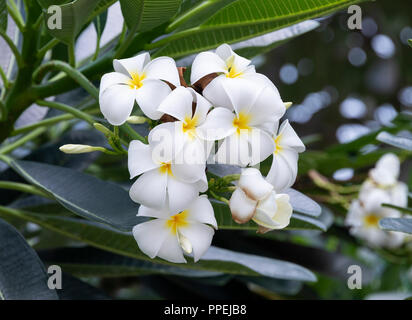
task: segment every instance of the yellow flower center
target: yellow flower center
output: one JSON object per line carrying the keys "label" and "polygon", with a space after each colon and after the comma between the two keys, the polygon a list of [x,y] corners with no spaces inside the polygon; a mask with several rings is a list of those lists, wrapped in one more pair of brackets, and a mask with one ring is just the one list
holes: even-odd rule
{"label": "yellow flower center", "polygon": [[190,138],[194,139],[193,138],[195,137],[196,129],[197,121],[198,123],[197,117],[192,117],[194,118],[188,117],[186,117],[183,123],[182,128],[183,132],[188,134]]}
{"label": "yellow flower center", "polygon": [[378,227],[378,225],[380,218],[378,215],[372,213],[364,217],[364,223],[367,227],[371,227],[376,228]]}
{"label": "yellow flower center", "polygon": [[249,123],[251,119],[250,120],[250,115],[242,112],[241,111],[233,121],[233,126],[237,129],[237,133],[240,134],[241,132],[241,130],[250,130]]}
{"label": "yellow flower center", "polygon": [[184,227],[188,225],[187,217],[188,215],[188,211],[186,210],[180,213],[170,217],[166,222],[166,226],[171,230],[172,234],[176,234],[178,228]]}
{"label": "yellow flower center", "polygon": [[282,135],[278,135],[275,139],[274,137],[275,146],[275,150],[274,153],[277,154],[281,151],[282,151],[282,148],[280,144],[281,136]]}
{"label": "yellow flower center", "polygon": [[142,81],[146,78],[145,74],[138,75],[140,74],[136,73],[131,73],[131,78],[128,83],[130,87],[130,88],[135,89],[139,89],[141,86],[142,88],[143,83]]}
{"label": "yellow flower center", "polygon": [[163,174],[167,174],[171,176],[173,175],[172,172],[171,168],[171,164],[169,163],[162,163],[160,167],[159,168],[160,172]]}
{"label": "yellow flower center", "polygon": [[227,70],[226,77],[231,78],[235,78],[240,76],[244,73],[237,71],[234,65],[235,56],[232,55],[227,61],[226,63],[227,65]]}

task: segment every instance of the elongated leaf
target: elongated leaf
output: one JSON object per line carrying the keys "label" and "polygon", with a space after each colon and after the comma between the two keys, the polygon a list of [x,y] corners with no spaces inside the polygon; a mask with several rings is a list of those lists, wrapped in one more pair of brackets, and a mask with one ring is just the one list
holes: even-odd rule
{"label": "elongated leaf", "polygon": [[412,139],[396,136],[391,134],[387,132],[383,132],[379,133],[376,139],[382,142],[405,150],[412,151]]}
{"label": "elongated leaf", "polygon": [[102,35],[106,25],[107,19],[107,11],[104,12],[96,17],[93,21],[94,26],[97,34],[98,39],[100,39]]}
{"label": "elongated leaf", "polygon": [[54,21],[56,12],[48,13],[48,9],[51,4],[49,0],[40,0],[40,4],[45,10],[45,18],[47,29],[51,35],[64,42],[67,44],[72,44],[75,38],[80,32],[94,11],[101,0],[76,0],[68,3],[64,3],[65,1],[61,1],[59,6],[61,10],[61,28],[54,26],[51,29],[51,24],[48,23],[50,18],[50,22]]}
{"label": "elongated leaf", "polygon": [[317,217],[321,215],[322,210],[320,206],[314,201],[305,195],[296,190],[295,190],[291,188],[285,191],[285,193],[289,195],[290,199],[290,202],[294,210],[294,211],[308,215]]}
{"label": "elongated leaf", "polygon": [[132,202],[127,192],[119,186],[112,183],[103,181],[94,177],[72,169],[45,164],[27,161],[17,161],[11,160],[10,166],[20,174],[26,180],[54,196],[56,200],[69,210],[83,217],[108,224],[122,230],[129,231],[132,227],[145,219],[136,217],[138,210],[138,205]]}
{"label": "elongated leaf", "polygon": [[5,31],[7,31],[8,17],[7,5],[6,1],[8,0],[0,0],[0,30]]}
{"label": "elongated leaf", "polygon": [[0,219],[0,300],[41,300],[45,299],[50,300],[56,300],[58,297],[55,291],[48,288],[47,283],[48,277],[44,266],[34,250],[30,247],[20,233],[13,227],[4,221]]}
{"label": "elongated leaf", "polygon": [[[224,203],[213,200],[211,200],[214,209],[216,220],[217,220],[219,229],[238,230],[257,230],[258,228],[257,224],[252,221],[244,224],[237,224],[232,218],[230,210],[228,206]],[[286,230],[298,230],[302,229],[311,230],[315,229],[316,230],[326,231],[327,227],[321,221],[301,214],[293,213],[290,223]]]}
{"label": "elongated leaf", "polygon": [[[85,220],[48,215],[44,215],[4,208],[0,208],[0,214],[8,216],[14,216],[37,224],[43,227],[54,231],[73,239],[81,241],[98,248],[115,253],[137,259],[145,260],[164,265],[176,265],[167,261],[158,258],[151,259],[140,251],[134,239],[130,233],[119,232],[105,225]],[[195,264],[190,257],[188,263],[179,265],[183,268],[232,274],[257,276],[262,275],[275,278],[308,281],[315,281],[316,277],[308,270],[297,265],[278,260],[235,252],[214,247],[211,247],[202,259]]]}
{"label": "elongated leaf", "polygon": [[153,47],[162,48],[155,53],[156,56],[167,55],[177,58],[205,50],[213,49],[222,43],[232,43],[245,40],[271,32],[309,19],[332,13],[353,4],[361,2],[364,0],[315,0],[311,1],[289,0],[237,0],[220,10],[199,26],[175,33],[154,43]]}
{"label": "elongated leaf", "polygon": [[134,29],[141,32],[150,30],[170,20],[178,11],[181,1],[182,0],[120,0],[121,7],[124,18],[129,29]]}
{"label": "elongated leaf", "polygon": [[[386,203],[382,204],[382,206],[392,208],[397,210],[403,213],[407,214],[412,215],[412,208],[402,207],[401,207]],[[410,193],[409,196],[410,198]]]}
{"label": "elongated leaf", "polygon": [[237,43],[233,44],[232,48],[240,55],[247,58],[252,58],[258,55],[266,53],[289,40],[290,40],[298,36],[313,30],[320,26],[319,22],[312,20],[304,21],[299,23],[261,36]]}
{"label": "elongated leaf", "polygon": [[109,277],[138,276],[150,274],[154,274],[173,275],[187,277],[216,277],[223,273],[198,270],[190,270],[181,268],[177,265],[166,265],[154,263],[148,261],[135,259],[90,247],[83,248],[65,248],[41,252],[39,254],[41,258],[51,264],[58,264],[65,271],[80,277]]}
{"label": "elongated leaf", "polygon": [[396,231],[405,233],[412,234],[412,219],[404,218],[384,218],[379,221],[379,223],[380,227],[384,230],[391,231]]}

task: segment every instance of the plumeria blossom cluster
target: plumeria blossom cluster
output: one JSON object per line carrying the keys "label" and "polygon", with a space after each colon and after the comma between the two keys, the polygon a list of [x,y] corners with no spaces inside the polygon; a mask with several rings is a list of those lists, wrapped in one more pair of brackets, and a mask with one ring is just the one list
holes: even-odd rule
{"label": "plumeria blossom cluster", "polygon": [[398,158],[395,154],[389,153],[381,157],[374,168],[370,170],[368,179],[362,184],[358,199],[354,200],[351,205],[344,224],[350,227],[351,234],[364,240],[372,247],[378,247],[395,248],[401,246],[405,239],[405,233],[384,231],[379,228],[379,220],[383,218],[397,218],[401,216],[400,211],[381,205],[386,204],[402,207],[406,207],[408,196],[408,188],[405,183],[398,181],[400,170],[400,162]]}
{"label": "plumeria blossom cluster", "polygon": [[[213,162],[238,166],[244,168],[229,203],[233,218],[237,223],[245,223],[252,220],[260,226],[259,232],[285,228],[289,223],[292,212],[289,196],[283,192],[294,184],[296,178],[298,157],[306,148],[287,120],[279,124],[287,109],[275,85],[264,75],[257,73],[251,61],[236,54],[229,45],[223,44],[213,52],[203,52],[197,55],[191,67],[190,86],[184,81],[183,68],[177,68],[175,61],[168,57],[159,57],[152,60],[147,52],[132,58],[113,61],[114,72],[103,75],[100,88],[100,106],[103,114],[110,124],[117,126],[124,124],[130,117],[136,104],[152,125],[146,143],[135,140],[130,143],[128,153],[128,167],[132,179],[137,178],[130,189],[130,198],[141,205],[137,215],[153,218],[134,227],[133,234],[140,249],[151,258],[158,257],[177,263],[187,262],[183,254],[193,254],[195,262],[204,254],[211,244],[217,224],[208,194],[217,198],[213,192],[208,193],[209,183],[206,174],[206,164]],[[269,174],[266,178],[254,167],[272,155],[273,161]]]}

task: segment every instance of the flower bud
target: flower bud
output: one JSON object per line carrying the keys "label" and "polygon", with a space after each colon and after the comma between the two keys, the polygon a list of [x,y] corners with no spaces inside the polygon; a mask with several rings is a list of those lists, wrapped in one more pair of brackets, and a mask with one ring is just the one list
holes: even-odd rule
{"label": "flower bud", "polygon": [[88,145],[74,144],[67,144],[60,147],[59,150],[67,154],[76,154],[87,153],[97,151],[101,151],[99,147],[93,147]]}
{"label": "flower bud", "polygon": [[229,205],[232,215],[234,221],[240,224],[246,223],[251,220],[255,213],[255,209],[257,204],[257,201],[250,199],[242,189],[236,188],[232,195],[230,199]]}
{"label": "flower bud", "polygon": [[292,215],[293,209],[290,203],[290,197],[286,194],[278,194],[274,191],[264,199],[258,202],[253,220],[256,223],[260,226],[258,232],[265,233],[271,230],[282,229],[288,226]]}
{"label": "flower bud", "polygon": [[135,124],[142,124],[146,122],[147,120],[147,118],[146,117],[138,116],[130,116],[127,120],[128,123]]}
{"label": "flower bud", "polygon": [[240,177],[238,186],[244,191],[249,198],[256,201],[260,200],[264,198],[273,190],[273,186],[268,182],[264,179],[261,173],[258,169],[252,168],[247,169],[243,170]]}
{"label": "flower bud", "polygon": [[97,122],[93,124],[94,128],[99,131],[103,133],[106,136],[110,136],[114,134],[107,128],[103,125],[99,123],[98,124]]}

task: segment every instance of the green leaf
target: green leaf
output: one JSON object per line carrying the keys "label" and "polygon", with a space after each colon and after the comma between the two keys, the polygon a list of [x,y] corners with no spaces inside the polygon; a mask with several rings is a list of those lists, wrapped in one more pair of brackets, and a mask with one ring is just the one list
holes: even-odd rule
{"label": "green leaf", "polygon": [[[229,208],[226,204],[214,200],[210,200],[214,209],[215,215],[218,225],[219,229],[238,230],[257,230],[258,228],[257,224],[252,221],[244,224],[237,224],[232,218],[231,213]],[[286,230],[296,230],[305,229],[326,231],[327,228],[324,223],[318,220],[301,214],[293,213],[290,223]]]}
{"label": "green leaf", "polygon": [[412,39],[409,39],[408,42],[409,46],[412,47]]}
{"label": "green leaf", "polygon": [[407,138],[393,135],[387,132],[383,132],[379,133],[376,139],[379,141],[405,150],[412,151],[412,139]]}
{"label": "green leaf", "polygon": [[306,20],[335,12],[350,5],[364,1],[365,0],[316,0],[310,1],[288,0],[238,0],[220,10],[199,26],[189,29],[177,32],[150,45],[149,48],[162,48],[155,53],[155,56],[167,55],[176,58],[186,56],[200,51],[212,49],[223,43],[232,43],[245,40],[271,32]]}
{"label": "green leaf", "polygon": [[[411,215],[412,213],[412,208],[402,207],[401,207],[394,205],[386,203],[382,204],[383,207],[387,207],[395,209],[403,213]],[[409,193],[409,197],[411,196]]]}
{"label": "green leaf", "polygon": [[91,176],[75,170],[46,164],[28,161],[18,161],[10,160],[9,165],[26,180],[42,189],[50,194],[67,209],[80,216],[96,221],[105,223],[121,230],[128,231],[132,229],[137,223],[147,220],[136,217],[138,210],[138,205],[131,201],[127,191],[119,186],[112,183],[103,181]]}
{"label": "green leaf", "polygon": [[[75,0],[65,4],[66,1],[60,1],[38,0],[44,11],[45,19],[48,32],[56,38],[67,44],[72,44],[77,36],[89,20],[97,6],[101,0]],[[55,4],[58,3],[61,9],[61,28],[50,29],[48,26],[49,18],[52,22],[54,13],[48,13],[47,9],[51,4]]]}
{"label": "green leaf", "polygon": [[80,277],[122,277],[137,276],[153,274],[173,275],[187,277],[213,277],[221,275],[222,273],[210,271],[190,270],[182,268],[177,265],[167,265],[155,263],[148,261],[135,259],[90,247],[82,248],[63,248],[39,253],[42,260],[46,261],[50,264],[56,264],[62,267],[65,271]]}
{"label": "green leaf", "polygon": [[396,231],[405,233],[412,234],[412,219],[404,218],[384,218],[379,221],[379,224],[382,229],[388,231]]}
{"label": "green leaf", "polygon": [[292,206],[294,211],[308,215],[316,217],[320,216],[320,215],[322,211],[321,207],[314,201],[305,195],[296,190],[295,190],[291,188],[285,191],[285,193],[289,195],[290,199],[290,202]]}
{"label": "green leaf", "polygon": [[100,39],[102,35],[106,25],[107,19],[107,15],[108,15],[107,11],[104,11],[104,12],[96,17],[93,21],[94,26],[97,34],[98,39]]}
{"label": "green leaf", "polygon": [[35,252],[27,243],[20,233],[13,227],[4,221],[0,219],[0,300],[57,300],[58,297],[55,291],[48,288],[47,284],[48,278],[43,264]]}
{"label": "green leaf", "polygon": [[320,26],[319,22],[312,20],[308,20],[299,23],[264,35],[237,43],[233,44],[232,48],[240,55],[247,58],[252,58],[258,55],[266,53],[292,39],[298,36],[313,30]]}
{"label": "green leaf", "polygon": [[[92,246],[108,251],[133,258],[149,261],[164,265],[176,265],[167,261],[158,258],[151,259],[140,251],[134,239],[131,234],[118,231],[102,224],[86,220],[48,215],[43,215],[2,207],[0,207],[0,214],[6,216],[14,216],[37,224],[44,228],[49,229],[73,239],[84,242]],[[273,278],[307,281],[315,281],[316,278],[312,272],[295,264],[274,259],[241,253],[215,247],[211,247],[199,262],[195,263],[190,257],[188,263],[179,265],[180,267],[197,270],[210,271],[239,275],[247,275],[256,276],[261,275]]]}
{"label": "green leaf", "polygon": [[7,31],[8,17],[7,5],[6,1],[8,0],[0,0],[0,30],[3,31]]}
{"label": "green leaf", "polygon": [[123,16],[128,27],[131,30],[142,32],[150,30],[168,21],[177,13],[181,3],[181,0],[120,0],[121,7]]}

